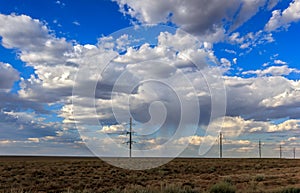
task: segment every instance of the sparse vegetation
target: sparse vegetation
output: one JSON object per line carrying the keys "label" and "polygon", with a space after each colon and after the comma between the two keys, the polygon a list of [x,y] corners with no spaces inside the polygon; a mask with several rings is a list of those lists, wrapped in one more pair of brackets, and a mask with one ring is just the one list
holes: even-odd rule
{"label": "sparse vegetation", "polygon": [[52,193],[89,193],[100,192],[123,193],[212,193],[216,192],[259,193],[263,192],[270,193],[300,193],[300,160],[272,159],[176,159],[167,164],[157,168],[141,171],[132,171],[114,167],[98,159],[92,158],[57,158],[29,157],[22,158],[14,157],[2,157],[0,160],[0,192],[23,193],[40,193],[47,192]]}
{"label": "sparse vegetation", "polygon": [[216,184],[211,187],[210,192],[211,193],[235,193],[236,191],[235,187],[230,184],[231,183],[225,182],[220,182]]}
{"label": "sparse vegetation", "polygon": [[211,173],[215,172],[216,170],[215,166],[210,167],[208,168],[208,172]]}
{"label": "sparse vegetation", "polygon": [[255,181],[259,182],[263,181],[265,177],[263,176],[265,175],[256,175],[255,177]]}
{"label": "sparse vegetation", "polygon": [[285,188],[277,192],[278,193],[300,193],[300,188],[288,187],[286,188]]}

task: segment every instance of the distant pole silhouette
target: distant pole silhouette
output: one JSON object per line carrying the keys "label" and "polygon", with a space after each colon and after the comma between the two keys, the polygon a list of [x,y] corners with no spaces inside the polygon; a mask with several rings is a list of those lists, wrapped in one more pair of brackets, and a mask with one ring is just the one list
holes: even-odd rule
{"label": "distant pole silhouette", "polygon": [[222,132],[220,132],[219,141],[220,145],[219,143],[220,147],[219,145],[220,154],[220,158],[222,158],[222,149],[223,149],[222,145],[223,135],[222,137]]}
{"label": "distant pole silhouette", "polygon": [[132,142],[133,144],[132,139],[132,119],[130,116],[130,131],[128,132],[129,136],[129,157],[132,157]]}
{"label": "distant pole silhouette", "polygon": [[261,151],[261,140],[259,140],[259,145],[258,143],[259,149],[259,158],[261,158],[261,154],[262,156]]}
{"label": "distant pole silhouette", "polygon": [[129,154],[130,158],[132,155],[132,151],[131,153],[132,147],[132,119],[130,116],[130,127],[129,138],[129,142],[130,156]]}
{"label": "distant pole silhouette", "polygon": [[132,130],[132,119],[130,116],[130,124],[129,122],[130,126],[129,131],[128,130],[126,134],[129,135],[129,141],[125,142],[129,145],[129,156],[131,159],[132,155],[132,144],[136,142],[132,140],[132,135],[134,132]]}
{"label": "distant pole silhouette", "polygon": [[282,146],[281,145],[279,146],[280,152],[280,158],[282,158]]}
{"label": "distant pole silhouette", "polygon": [[294,146],[293,151],[293,156],[295,160],[296,157],[296,148]]}

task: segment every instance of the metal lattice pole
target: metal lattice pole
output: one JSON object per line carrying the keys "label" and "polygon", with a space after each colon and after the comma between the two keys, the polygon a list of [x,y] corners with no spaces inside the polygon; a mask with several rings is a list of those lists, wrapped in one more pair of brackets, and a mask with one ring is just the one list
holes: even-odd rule
{"label": "metal lattice pole", "polygon": [[132,155],[132,144],[136,142],[132,140],[132,135],[134,132],[132,130],[132,119],[130,116],[130,120],[129,125],[130,123],[129,132],[128,130],[126,134],[129,135],[129,140],[126,142],[129,146],[129,156],[131,159]]}
{"label": "metal lattice pole", "polygon": [[130,124],[129,139],[129,156],[131,159],[132,155],[132,142],[133,144],[132,139],[132,119],[130,116]]}

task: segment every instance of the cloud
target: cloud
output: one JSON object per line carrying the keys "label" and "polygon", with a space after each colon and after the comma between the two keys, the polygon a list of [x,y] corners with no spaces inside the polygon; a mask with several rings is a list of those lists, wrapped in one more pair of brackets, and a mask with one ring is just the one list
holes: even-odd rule
{"label": "cloud", "polygon": [[69,98],[72,94],[73,81],[77,70],[77,65],[68,61],[73,53],[76,54],[73,44],[68,42],[63,38],[56,38],[54,34],[50,31],[44,23],[25,15],[6,15],[0,14],[0,20],[2,25],[0,31],[1,43],[5,48],[17,50],[19,59],[29,66],[33,67],[35,71],[28,79],[22,78],[19,79],[19,73],[9,65],[1,63],[0,78],[1,86],[9,90],[15,81],[20,80],[20,89],[17,94],[5,93],[0,93],[1,99],[0,104],[1,110],[0,117],[1,127],[6,134],[1,136],[7,140],[15,139],[21,143],[22,141],[26,142],[29,138],[41,142],[48,136],[54,137],[53,142],[73,142],[79,140],[78,132],[74,132],[72,129],[66,130],[65,127],[74,128],[74,125],[61,123],[59,118],[57,118],[57,112],[63,103],[71,103]]}
{"label": "cloud", "polygon": [[[65,64],[65,59],[64,54],[72,50],[72,45],[63,38],[60,39],[55,37],[43,23],[37,20],[25,15],[6,15],[0,14],[0,21],[2,25],[0,31],[0,35],[2,38],[2,45],[6,48],[11,48],[16,49],[20,51],[19,56],[21,60],[27,63],[27,65],[33,66],[40,65],[48,65]],[[20,30],[16,30],[13,26],[18,26]]]}
{"label": "cloud", "polygon": [[[166,121],[161,124],[163,129],[157,133],[167,137],[171,135],[174,127],[178,122],[179,112],[188,115],[192,112],[200,111],[199,124],[204,127],[211,121],[215,134],[219,130],[223,123],[219,120],[223,118],[222,112],[211,118],[211,107],[213,103],[222,106],[223,100],[216,100],[227,94],[227,115],[223,127],[223,131],[226,136],[234,138],[244,133],[273,132],[272,133],[290,131],[292,127],[298,128],[299,110],[294,106],[299,106],[299,82],[282,77],[298,70],[286,66],[272,66],[262,70],[243,72],[245,74],[255,74],[259,77],[245,78],[223,76],[227,69],[222,67],[231,67],[231,61],[225,58],[218,60],[213,51],[211,43],[197,40],[178,30],[174,33],[162,32],[157,37],[158,45],[152,45],[143,42],[137,47],[131,46],[133,40],[126,34],[118,39],[112,37],[100,38],[97,45],[81,45],[66,41],[64,38],[58,38],[41,22],[24,15],[0,15],[3,26],[0,30],[3,46],[17,50],[20,58],[26,65],[34,67],[35,73],[29,79],[20,78],[20,89],[16,95],[0,92],[1,99],[0,104],[1,108],[6,107],[0,114],[1,126],[6,133],[3,137],[3,141],[21,141],[73,143],[80,141],[78,132],[72,129],[77,122],[79,129],[85,130],[83,122],[90,126],[95,126],[94,119],[108,124],[102,130],[106,132],[122,130],[120,126],[109,126],[116,123],[115,112],[119,113],[122,120],[127,121],[129,115],[125,113],[129,108],[135,119],[141,123],[146,123],[150,120],[160,124],[160,117],[167,111]],[[192,23],[186,25],[182,24],[189,17],[195,19],[198,15],[171,16],[173,21],[192,31],[204,33],[216,29],[222,29],[218,23],[220,15],[225,14],[222,6],[213,1],[208,3],[209,17],[215,17],[217,25],[205,24],[200,22],[199,26]],[[272,36],[268,33],[260,31],[256,33],[249,33],[244,36],[238,33],[233,33],[228,39],[234,44],[238,44],[246,49],[267,42],[273,41]],[[10,89],[15,81],[19,80],[18,72],[9,65],[1,63],[0,80],[2,89]],[[184,136],[181,143],[186,142],[197,145],[206,140],[211,141],[215,139],[193,135],[189,136]],[[137,12],[132,10],[132,14],[143,22],[154,21],[166,21],[157,14],[157,19],[152,19],[146,15],[136,16]],[[253,9],[245,10],[245,17],[236,20],[241,22],[246,19],[262,5],[263,1],[256,2]],[[276,125],[269,123],[270,118],[290,117],[292,121]],[[222,75],[228,90],[220,89],[218,75]],[[87,69],[79,78],[75,83],[76,72],[84,65]],[[148,79],[162,80],[167,79],[168,84],[148,83]],[[187,10],[192,9],[194,4],[199,7],[198,2],[192,1],[185,6]],[[151,138],[145,139],[145,143],[153,146],[153,140],[156,136],[152,134]],[[186,129],[190,127],[189,122],[194,118],[192,114],[187,119]],[[107,64],[99,62],[111,57],[115,58]],[[236,145],[246,145],[246,141],[236,141]],[[73,85],[79,88],[79,92],[72,93]],[[161,3],[168,7],[173,6],[166,3],[153,1],[152,4]],[[89,88],[91,84],[95,90],[91,95]],[[49,122],[51,115],[58,121]],[[179,109],[182,100],[186,108]],[[174,14],[178,15],[180,10],[176,8]],[[115,50],[123,50],[122,54],[118,54]],[[209,62],[216,63],[212,66],[206,65]],[[195,110],[197,102],[201,107]],[[59,107],[50,107],[59,103]],[[221,13],[213,12],[221,9]],[[236,63],[237,59],[233,59],[232,63]],[[20,26],[14,29],[10,26]],[[221,92],[211,92],[216,89]],[[251,6],[246,2],[244,6]],[[179,102],[178,96],[182,97]]]}
{"label": "cloud", "polygon": [[68,155],[79,156],[93,156],[93,155],[82,143],[76,142],[69,143],[65,142],[64,143],[58,142],[55,143],[51,142],[40,141],[39,143],[35,143],[27,139],[25,140],[0,140],[1,147],[1,151],[0,154],[3,155],[13,155],[11,156],[20,155],[35,155],[42,156],[40,155],[49,156],[64,156]]}
{"label": "cloud", "polygon": [[[2,45],[7,48],[22,48],[26,46],[29,49],[37,49],[37,46],[43,45],[45,43],[45,39],[48,35],[48,31],[46,27],[40,22],[29,17],[30,16],[22,15],[19,16],[15,15],[5,15],[1,14],[0,19],[2,26],[0,30],[0,34],[2,37]],[[17,30],[13,27],[11,26],[17,26],[23,29],[22,30]]]}
{"label": "cloud", "polygon": [[60,7],[65,7],[66,4],[64,2],[57,0],[55,3],[58,5],[62,6]]}
{"label": "cloud", "polygon": [[40,65],[35,67],[36,68],[35,73],[37,76],[32,75],[31,77],[27,79],[21,78],[20,87],[21,88],[18,92],[19,96],[27,100],[32,101],[47,103],[64,102],[68,97],[72,95],[72,90],[74,82],[76,70],[76,67],[67,66],[63,65],[52,66],[52,67]]}
{"label": "cloud", "polygon": [[228,53],[236,55],[237,54],[236,51],[227,49],[223,50]]}
{"label": "cloud", "polygon": [[243,49],[251,49],[260,45],[268,43],[274,42],[274,39],[271,33],[265,32],[261,30],[257,31],[259,32],[253,33],[255,32],[250,32],[243,36],[238,32],[232,33],[228,38],[229,43],[234,44],[240,45],[240,48]]}
{"label": "cloud", "polygon": [[215,120],[211,123],[212,127],[218,128],[218,124],[221,129],[222,133],[228,137],[236,137],[240,135],[243,130],[244,124],[247,124],[247,121],[245,121],[240,117],[231,117],[227,116],[222,119],[219,119]]}
{"label": "cloud", "polygon": [[[194,93],[180,81],[184,79],[171,79],[173,85],[182,95],[187,97],[194,96],[200,96],[199,101],[201,106],[205,107],[212,105],[209,101],[209,89],[205,87],[201,78],[205,74],[214,73],[212,69],[207,69],[205,63],[209,57],[212,61],[217,60],[211,48],[200,42],[189,38],[178,31],[174,34],[168,33],[161,33],[158,37],[158,46],[151,46],[144,44],[137,48],[128,48],[124,54],[117,57],[100,77],[94,73],[99,66],[98,62],[109,55],[114,53],[111,48],[116,45],[112,39],[99,40],[99,45],[95,46],[89,45],[76,45],[71,48],[64,49],[63,54],[58,55],[56,59],[52,61],[51,51],[49,59],[51,65],[47,62],[44,66],[32,59],[28,64],[33,65],[37,76],[33,76],[26,80],[22,79],[19,96],[29,101],[34,101],[38,103],[62,103],[63,107],[60,111],[59,115],[64,119],[63,124],[70,124],[76,121],[86,121],[96,118],[102,121],[114,121],[111,104],[114,104],[117,109],[122,109],[128,106],[124,102],[128,94],[132,99],[131,107],[133,112],[138,112],[137,119],[144,122],[149,116],[149,112],[143,112],[142,109],[147,109],[152,102],[157,100],[165,102],[171,99],[167,89],[162,89],[161,85],[151,84],[148,85],[144,84],[139,85],[135,92],[131,93],[129,89],[132,84],[148,78],[160,78],[173,76],[180,77],[177,70],[182,70],[187,78],[191,80],[198,92]],[[247,79],[240,79],[233,77],[225,77],[226,83],[229,87],[228,96],[229,96],[228,103],[230,106],[228,110],[228,115],[235,115],[242,114],[246,116],[254,112],[259,111],[258,116],[263,114],[266,107],[263,107],[261,102],[269,97],[275,96],[283,92],[280,86],[276,92],[265,89],[265,82],[259,78]],[[78,102],[76,108],[80,109],[81,114],[73,115],[74,105],[70,104],[75,73],[80,65],[85,65],[89,67],[92,75],[86,74],[86,79],[76,83],[82,88],[82,92],[77,97]],[[99,81],[96,91],[96,99],[95,101],[97,112],[93,117],[95,107],[89,104],[91,100],[89,97],[85,98],[85,86],[94,81]],[[46,30],[47,33],[42,33],[43,43],[49,40],[62,42],[67,47],[71,45],[62,39],[57,39]],[[125,70],[130,78],[125,80],[120,87],[114,87],[114,83],[120,75]],[[199,62],[202,66],[200,66],[201,72],[197,71],[193,72],[193,64],[185,58],[187,57]],[[209,120],[209,110],[202,108],[201,112],[202,122]],[[174,112],[169,115],[169,120],[174,120],[177,111],[169,105],[167,105],[168,112]],[[23,16],[10,16],[16,17],[21,20],[25,18],[25,21],[35,25],[40,23]],[[243,43],[245,38],[240,38],[238,33],[232,36],[232,41]],[[274,75],[283,75],[271,68],[262,73]],[[48,44],[40,44],[40,51],[49,54],[46,48]],[[256,34],[248,34],[246,39],[255,39]],[[17,44],[12,47],[21,46],[17,49],[25,50],[23,44]],[[224,57],[220,63],[230,65],[230,61],[226,61]],[[36,49],[30,49],[25,52],[30,55]],[[175,49],[177,53],[167,49],[167,47],[171,47]],[[274,116],[280,116],[277,111],[273,111]],[[261,93],[260,95],[253,97],[253,93]],[[158,59],[159,62],[153,63],[152,59]],[[160,68],[152,68],[152,65],[161,66]],[[262,116],[260,118],[266,120],[268,117]],[[57,52],[53,46],[53,53]],[[145,92],[142,90],[148,90],[152,92]],[[167,62],[170,65],[162,65]],[[61,52],[59,46],[57,51]],[[151,62],[144,62],[150,60]]]}
{"label": "cloud", "polygon": [[3,91],[10,91],[10,90],[15,82],[19,80],[19,72],[15,69],[9,64],[0,62],[0,92]]}
{"label": "cloud", "polygon": [[300,8],[299,10],[300,5],[300,1],[298,0],[294,0],[294,1],[290,3],[288,8],[283,11],[279,10],[275,10],[272,12],[272,16],[268,22],[265,26],[265,30],[268,31],[273,31],[281,27],[288,28],[292,22],[296,22],[300,20]]}
{"label": "cloud", "polygon": [[274,60],[274,64],[278,64],[285,65],[288,63],[281,60]]}
{"label": "cloud", "polygon": [[269,119],[274,119],[278,118],[287,117],[298,119],[300,118],[296,113],[300,110],[294,107],[299,106],[299,101],[297,97],[299,93],[298,89],[299,81],[287,80],[289,79],[279,76],[270,76],[268,77],[255,77],[251,78],[231,77],[225,77],[225,82],[227,93],[227,116],[243,116],[257,120],[267,121]]}
{"label": "cloud", "polygon": [[46,104],[38,103],[21,98],[18,95],[7,92],[0,92],[0,99],[1,97],[0,104],[0,108],[3,109],[14,111],[24,110],[29,109],[33,110],[38,113],[47,114],[50,112],[44,108]]}
{"label": "cloud", "polygon": [[244,1],[232,0],[221,3],[217,0],[209,1],[202,1],[192,0],[181,2],[182,1],[171,0],[165,1],[153,0],[145,2],[140,2],[129,0],[113,0],[118,3],[121,12],[130,16],[139,22],[145,24],[150,24],[165,23],[170,21],[188,32],[201,37],[210,37],[209,40],[213,42],[222,40],[225,36],[226,31],[223,26],[226,22],[230,27],[230,31],[236,29],[243,24],[258,12],[260,8],[264,6],[268,1],[267,0],[251,1],[242,0]]}
{"label": "cloud", "polygon": [[[241,136],[245,136],[249,134],[250,133],[258,133],[266,135],[268,135],[268,133],[274,133],[290,131],[290,135],[296,134],[300,127],[300,119],[291,119],[284,121],[281,123],[276,124],[269,121],[257,121],[253,119],[245,119],[241,117],[231,117],[227,116],[223,119],[222,128],[222,132],[226,139],[233,139]],[[218,124],[222,123],[217,121],[216,122],[212,124]],[[247,143],[250,141],[246,140],[248,141],[241,141],[240,144],[243,142]]]}
{"label": "cloud", "polygon": [[105,125],[107,126],[103,126],[101,132],[106,133],[119,133],[119,135],[121,131],[122,132],[124,133],[126,130],[124,126],[122,125]]}
{"label": "cloud", "polygon": [[[247,74],[254,74],[258,76],[263,76],[267,75],[276,76],[281,76],[288,75],[292,73],[300,73],[300,71],[299,70],[294,68],[290,68],[286,65],[282,65],[284,66],[271,66],[263,70],[254,70],[242,72],[242,74],[246,75]],[[286,64],[286,63],[279,60],[275,60],[274,63],[279,64]]]}
{"label": "cloud", "polygon": [[3,132],[3,135],[1,135],[1,139],[6,140],[16,140],[18,141],[27,140],[27,138],[38,138],[46,136],[56,136],[56,131],[60,130],[60,124],[53,122],[44,122],[45,119],[41,116],[48,117],[45,115],[37,114],[34,112],[26,112],[8,111],[2,110],[0,113],[0,119],[1,121],[0,126]]}
{"label": "cloud", "polygon": [[[2,109],[8,111],[16,111],[30,109],[35,111],[39,113],[48,113],[49,111],[44,109],[43,104],[36,103],[32,102],[20,97],[19,95],[15,93],[15,89],[14,90],[13,86],[16,82],[21,80],[22,78],[20,80],[20,73],[9,64],[0,62],[0,99],[1,97],[0,104],[0,109]],[[13,90],[14,92],[10,92]]]}
{"label": "cloud", "polygon": [[[214,68],[208,68],[207,63],[208,59],[217,60],[210,48],[206,45],[179,31],[174,34],[166,32],[159,33],[157,46],[151,46],[145,43],[136,48],[129,46],[124,54],[116,56],[101,74],[101,77],[92,78],[91,81],[98,82],[96,92],[96,100],[95,102],[98,114],[94,116],[103,121],[108,120],[113,120],[112,104],[117,112],[122,111],[130,107],[138,120],[144,122],[149,119],[150,115],[145,109],[150,108],[152,103],[156,101],[161,101],[167,109],[169,118],[167,122],[171,123],[176,118],[178,110],[175,104],[177,96],[171,92],[176,92],[185,99],[190,98],[188,111],[195,107],[190,103],[199,95],[193,91],[192,87],[186,85],[188,79],[192,83],[187,83],[196,85],[197,92],[201,93],[209,97],[208,90],[203,81],[203,73],[212,78]],[[72,61],[81,65],[85,65],[91,69],[89,73],[85,77],[93,77],[95,74],[93,69],[99,67],[99,63],[95,62],[100,60],[104,53],[101,48],[112,50],[112,46],[119,46],[111,43],[107,48],[107,41],[112,42],[111,37],[104,40],[100,40],[99,48],[88,50],[77,59],[75,57]],[[78,99],[78,108],[82,113],[77,114],[75,118],[78,121],[89,121],[90,116],[83,116],[89,112],[93,112],[94,106],[86,105],[91,99],[85,96],[87,92],[85,90],[88,80],[77,83],[79,88]],[[65,110],[63,116],[66,117],[66,121],[71,123],[74,119],[70,112],[70,108],[64,108],[68,113]],[[171,89],[167,87],[163,84],[146,82],[148,80],[167,81]],[[203,97],[202,105],[211,105]],[[122,121],[127,121],[128,117],[126,115],[126,120]],[[127,103],[130,98],[130,104]],[[196,64],[192,63],[196,60]],[[136,88],[132,87],[136,84]],[[205,87],[206,91],[202,91]]]}
{"label": "cloud", "polygon": [[268,10],[270,10],[274,8],[278,3],[282,1],[283,0],[269,0],[267,7]]}
{"label": "cloud", "polygon": [[177,140],[175,143],[182,144],[186,143],[187,142],[192,145],[198,146],[202,144],[202,143],[206,143],[213,144],[216,142],[216,136],[212,136],[208,135],[206,136],[202,136],[192,135],[194,136],[183,137]]}
{"label": "cloud", "polygon": [[233,63],[236,64],[237,64],[237,58],[233,58]]}
{"label": "cloud", "polygon": [[16,112],[10,111],[8,112],[4,112],[4,114],[9,115],[11,117],[15,118],[17,122],[32,124],[36,123],[37,122],[43,122],[44,119],[45,121],[45,118],[39,117],[37,117],[37,114],[33,112],[34,113],[24,112]]}
{"label": "cloud", "polygon": [[244,37],[240,37],[240,33],[239,32],[235,32],[234,34],[233,32],[229,38],[230,41],[235,43],[242,44],[244,42],[245,38]]}
{"label": "cloud", "polygon": [[39,143],[40,142],[39,138],[28,138],[28,141],[36,143]]}
{"label": "cloud", "polygon": [[277,125],[272,125],[267,128],[267,132],[274,132],[289,131],[294,130],[296,131],[300,129],[300,120],[297,120],[292,119],[288,120],[284,122]]}
{"label": "cloud", "polygon": [[[40,21],[25,15],[6,15],[0,14],[0,19],[2,26],[0,30],[0,35],[2,38],[2,45],[7,48],[12,48],[18,50],[18,55],[21,61],[25,62],[27,66],[32,66],[35,70],[35,75],[31,75],[31,77],[27,79],[21,78],[20,87],[22,88],[18,91],[19,97],[20,97],[29,101],[33,101],[45,103],[49,103],[61,102],[66,97],[71,95],[72,91],[73,82],[77,68],[76,64],[68,62],[70,53],[74,53],[74,48],[72,44],[68,42],[63,38],[56,38],[54,34],[52,34],[45,24]],[[11,26],[18,26],[17,30]]]}
{"label": "cloud", "polygon": [[231,66],[231,62],[227,59],[225,58],[221,58],[220,61],[222,66],[226,67],[230,67]]}
{"label": "cloud", "polygon": [[[231,27],[231,31],[236,29],[240,26],[246,21],[255,15],[259,10],[262,7],[266,4],[266,2],[265,0],[261,0],[251,1],[246,0],[240,2],[240,9],[237,11],[238,15],[234,18],[234,22],[232,26]],[[230,2],[233,3],[238,3],[236,2]]]}
{"label": "cloud", "polygon": [[[252,157],[257,155],[258,145],[258,140],[262,141],[264,151],[270,151],[275,149],[278,143],[276,142],[281,141],[286,146],[291,146],[297,144],[298,139],[299,133],[300,121],[292,119],[281,122],[276,124],[270,121],[258,121],[251,119],[245,119],[241,117],[230,117],[226,116],[223,120],[223,126],[222,130],[223,138],[223,155],[233,157],[237,156],[238,157],[242,156],[248,157]],[[218,155],[219,148],[218,147],[219,143],[219,139],[217,136],[205,135],[207,136],[192,135],[194,136],[184,137],[179,139],[175,142],[178,143],[188,142],[193,146],[189,146],[189,149],[185,155],[198,155],[198,148],[204,145],[206,148],[211,148],[205,150],[209,151],[203,156],[208,157],[212,156],[215,157]],[[211,146],[206,147],[205,144],[211,144]],[[267,155],[272,157],[272,154]],[[267,156],[265,152],[265,156]]]}
{"label": "cloud", "polygon": [[287,141],[295,141],[299,139],[296,137],[291,137],[287,139],[289,140]]}
{"label": "cloud", "polygon": [[248,140],[227,140],[223,143],[225,144],[229,144],[240,145],[247,145],[247,146],[251,144],[252,142]]}
{"label": "cloud", "polygon": [[77,21],[73,21],[72,23],[77,26],[80,26],[80,23]]}
{"label": "cloud", "polygon": [[296,106],[300,104],[300,98],[299,100],[300,94],[300,90],[292,89],[290,88],[289,90],[288,87],[285,91],[275,96],[266,98],[267,99],[262,100],[260,104],[263,106],[271,108],[273,108],[285,106]]}

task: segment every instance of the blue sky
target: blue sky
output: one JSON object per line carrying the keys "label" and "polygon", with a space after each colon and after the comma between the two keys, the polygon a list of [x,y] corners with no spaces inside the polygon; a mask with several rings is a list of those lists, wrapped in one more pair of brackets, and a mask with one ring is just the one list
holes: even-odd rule
{"label": "blue sky", "polygon": [[[114,146],[105,133],[120,133],[129,127],[123,124],[132,116],[136,124],[135,128],[140,134],[134,147],[137,155],[145,155],[145,150],[151,150],[148,155],[160,155],[170,151],[177,155],[187,146],[183,156],[199,156],[199,151],[210,157],[218,157],[217,140],[218,135],[221,130],[225,137],[225,146],[223,155],[229,157],[257,157],[258,139],[263,140],[266,157],[278,157],[278,145],[283,144],[285,157],[292,157],[292,149],[300,145],[300,57],[299,53],[300,7],[300,0],[261,0],[257,1],[243,0],[231,0],[221,4],[216,0],[205,3],[201,1],[161,1],[101,0],[78,1],[66,0],[28,1],[0,0],[0,97],[0,127],[2,131],[0,137],[0,154],[20,154],[91,155],[85,145],[97,155],[109,155],[109,149],[116,148],[115,155],[127,156],[126,146],[121,145],[127,138],[121,135],[113,135]],[[171,137],[180,129],[179,136]]]}

